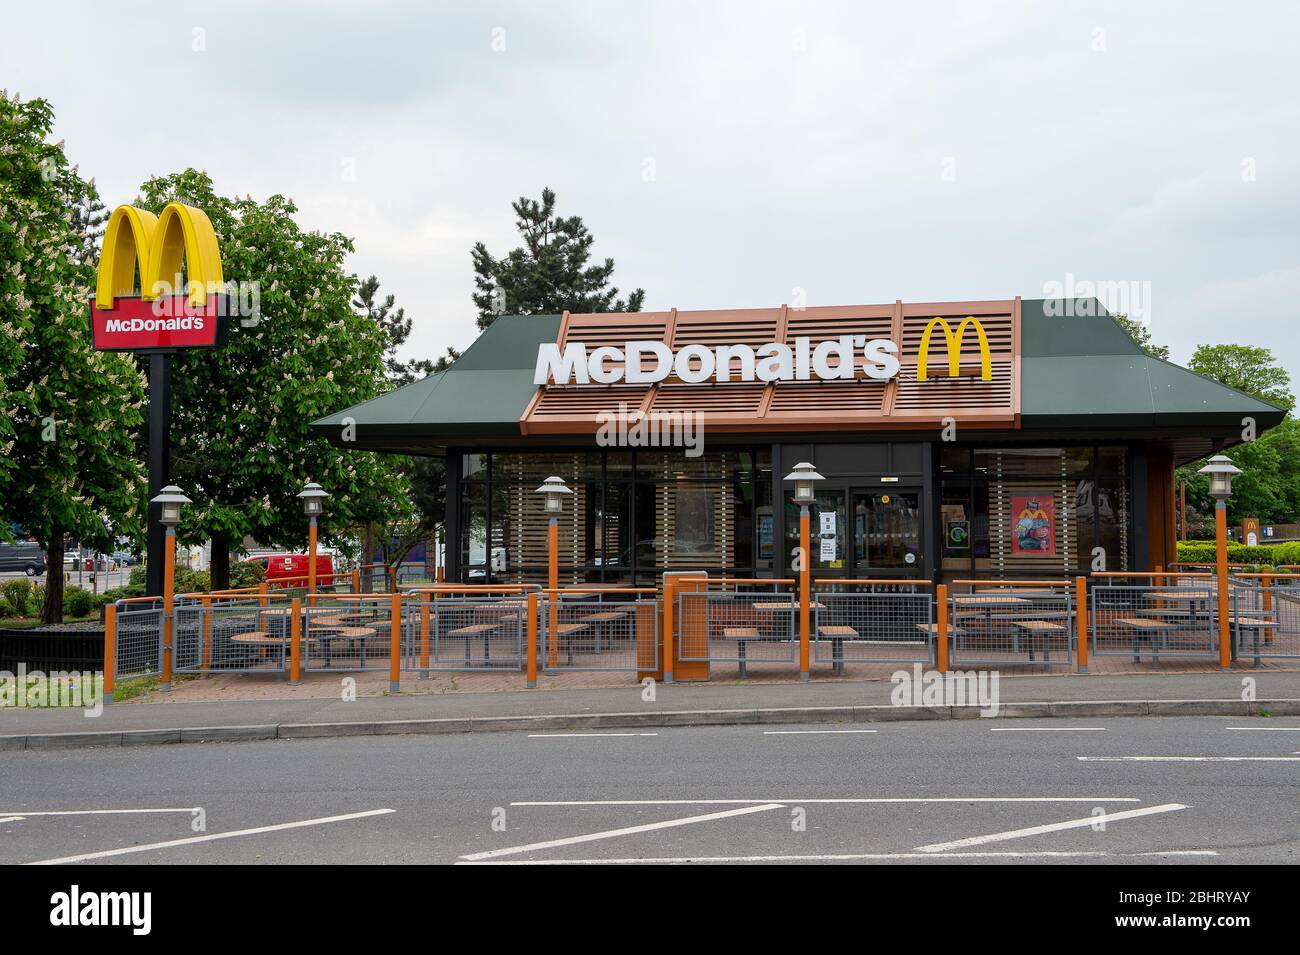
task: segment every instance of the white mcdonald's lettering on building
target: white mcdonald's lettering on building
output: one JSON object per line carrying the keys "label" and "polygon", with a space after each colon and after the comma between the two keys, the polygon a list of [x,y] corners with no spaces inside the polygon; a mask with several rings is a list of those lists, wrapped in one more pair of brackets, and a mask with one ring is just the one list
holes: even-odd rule
{"label": "white mcdonald's lettering on building", "polygon": [[854,380],[857,376],[857,355],[860,349],[865,362],[860,366],[866,378],[889,380],[899,374],[898,345],[889,339],[867,339],[865,335],[846,335],[812,346],[809,337],[795,338],[793,347],[783,343],[768,343],[755,348],[742,344],[711,346],[689,343],[673,353],[665,343],[651,340],[629,341],[622,347],[605,345],[589,350],[583,342],[568,342],[562,351],[557,343],[539,344],[534,380],[536,385],[610,383],[648,384],[663,381],[674,373],[682,382],[693,384],[715,381],[768,382],[798,380]]}

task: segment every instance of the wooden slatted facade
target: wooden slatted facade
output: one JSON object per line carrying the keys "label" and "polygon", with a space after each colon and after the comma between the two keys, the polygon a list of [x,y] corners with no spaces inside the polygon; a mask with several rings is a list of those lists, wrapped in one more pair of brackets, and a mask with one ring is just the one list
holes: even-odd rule
{"label": "wooden slatted facade", "polygon": [[[797,338],[809,338],[810,349],[848,334],[861,341],[885,339],[899,343],[900,372],[888,382],[866,377],[861,349],[856,349],[854,380],[685,383],[674,374],[655,384],[554,384],[539,387],[520,418],[521,434],[590,435],[600,428],[599,414],[617,413],[622,405],[630,413],[700,412],[705,428],[718,433],[796,431],[818,424],[847,429],[911,428],[940,425],[950,418],[972,428],[1018,428],[1020,408],[1020,298],[1007,300],[820,307],[605,314],[564,314],[556,341],[560,348],[578,341],[591,349],[639,340],[661,341],[675,352],[687,345],[762,345],[777,341],[793,347]],[[978,318],[987,335],[992,381],[982,381],[978,336],[970,329],[960,342],[959,377],[949,377],[947,341],[941,326],[930,335],[927,381],[918,381],[920,346],[927,325],[938,316],[955,332],[965,317]]]}

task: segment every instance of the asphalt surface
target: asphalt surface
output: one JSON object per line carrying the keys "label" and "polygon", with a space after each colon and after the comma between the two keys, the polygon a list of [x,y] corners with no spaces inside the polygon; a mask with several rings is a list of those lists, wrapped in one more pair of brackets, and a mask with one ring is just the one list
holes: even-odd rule
{"label": "asphalt surface", "polygon": [[570,735],[510,733],[198,744],[180,747],[0,752],[0,864],[75,858],[108,863],[431,863],[688,860],[907,863],[1300,863],[1300,719],[1220,718],[966,721],[855,726],[736,726]]}

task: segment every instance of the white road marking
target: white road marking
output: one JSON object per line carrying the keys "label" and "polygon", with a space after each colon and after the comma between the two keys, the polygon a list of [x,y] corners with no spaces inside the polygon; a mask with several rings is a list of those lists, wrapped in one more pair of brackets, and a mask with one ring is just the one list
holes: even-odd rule
{"label": "white road marking", "polygon": [[5,812],[0,812],[0,816],[13,814],[30,817],[98,815],[169,813],[192,813],[202,807],[184,807],[180,808],[141,808],[39,811],[17,810]]}
{"label": "white road marking", "polygon": [[681,826],[784,808],[780,803],[768,803],[719,812],[599,832],[464,855],[459,858],[466,861],[475,861],[593,841]]}
{"label": "white road marking", "polygon": [[823,735],[846,734],[873,734],[879,732],[874,729],[844,729],[840,730],[813,730],[791,731],[764,731],[763,735]]}
{"label": "white road marking", "polygon": [[656,737],[657,733],[528,733],[528,739],[589,739],[605,737]]}
{"label": "white road marking", "polygon": [[1228,762],[1271,761],[1300,762],[1300,757],[1294,756],[1077,756],[1078,761],[1176,762]]}
{"label": "white road marking", "polygon": [[8,823],[12,822],[23,821],[25,817],[20,815],[12,815],[8,816],[0,816],[0,824]]}
{"label": "white road marking", "polygon": [[1280,726],[1263,726],[1241,727],[1231,727],[1224,727],[1229,731],[1279,731],[1300,732],[1300,727]]}
{"label": "white road marking", "polygon": [[1189,808],[1183,804],[1171,803],[1151,807],[1090,816],[1067,821],[971,837],[963,839],[917,847],[916,852],[937,853],[1000,841],[1006,841],[1041,834],[1077,828],[1090,827],[1096,824],[1113,822],[1176,811]]}
{"label": "white road marking", "polygon": [[639,806],[670,805],[744,805],[764,803],[795,804],[914,804],[937,803],[1090,803],[1142,802],[1139,797],[1072,796],[1068,797],[872,797],[812,798],[786,797],[766,799],[637,799],[615,800],[513,801],[510,806],[521,807]]}
{"label": "white road marking", "polygon": [[1106,727],[1098,727],[1084,726],[1082,727],[991,727],[989,731],[996,732],[1063,732],[1086,731],[1106,731]]}
{"label": "white road marking", "polygon": [[929,860],[960,859],[1114,858],[1155,856],[1170,857],[1213,857],[1219,854],[1214,850],[1169,850],[1125,855],[1101,851],[975,852],[927,853],[915,852],[806,855],[705,856],[695,857],[664,857],[593,859],[511,860],[473,862],[458,862],[457,865],[629,865],[652,864],[793,862],[814,862],[925,859]]}
{"label": "white road marking", "polygon": [[395,809],[383,808],[372,810],[245,829],[197,836],[149,844],[139,845],[25,863],[27,865],[54,865],[79,862],[227,839],[339,822],[394,813]]}

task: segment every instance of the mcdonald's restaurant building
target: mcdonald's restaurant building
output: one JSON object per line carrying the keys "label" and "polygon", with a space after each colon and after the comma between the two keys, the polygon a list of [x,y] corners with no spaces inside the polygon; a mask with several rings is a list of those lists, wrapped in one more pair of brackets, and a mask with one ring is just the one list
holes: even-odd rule
{"label": "mcdonald's restaurant building", "polygon": [[539,483],[557,475],[573,490],[559,518],[561,584],[656,585],[665,572],[701,571],[731,577],[789,577],[798,536],[798,511],[786,473],[806,461],[822,475],[811,511],[811,569],[815,578],[1034,578],[1153,568],[1175,560],[1175,467],[1239,443],[1248,427],[1260,432],[1282,421],[1284,411],[1144,353],[1096,300],[1014,300],[819,307],[501,317],[446,371],[313,423],[314,430],[344,448],[447,458],[447,580],[500,583],[545,582],[547,570],[547,517]]}

